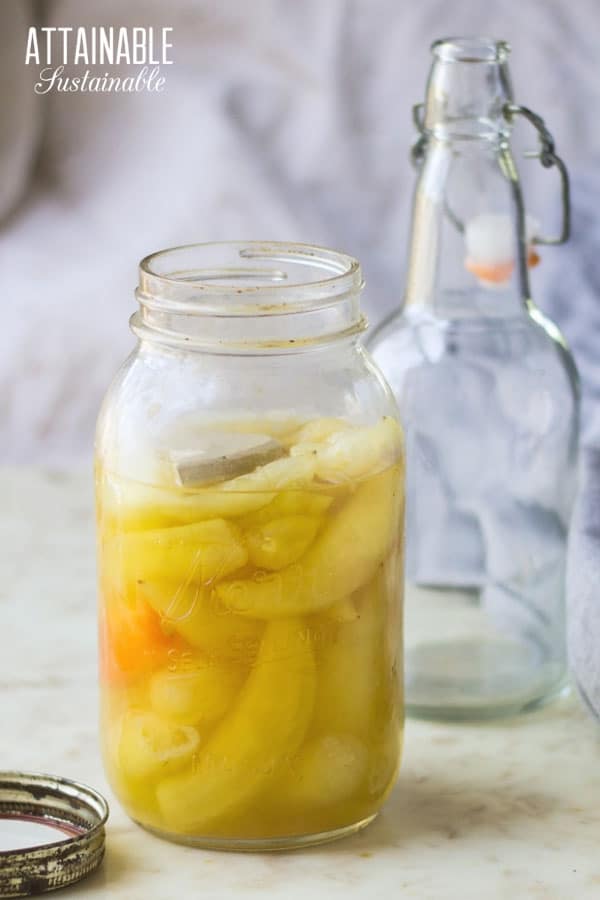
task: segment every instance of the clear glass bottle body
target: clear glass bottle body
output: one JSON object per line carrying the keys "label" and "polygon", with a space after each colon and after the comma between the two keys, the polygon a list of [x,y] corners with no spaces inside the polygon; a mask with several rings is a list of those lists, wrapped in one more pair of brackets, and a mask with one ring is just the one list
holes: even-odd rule
{"label": "clear glass bottle body", "polygon": [[[484,718],[513,713],[536,705],[563,689],[566,669],[565,636],[565,563],[567,532],[575,489],[578,424],[578,391],[575,365],[558,331],[523,294],[518,265],[513,263],[512,274],[490,288],[465,267],[465,224],[482,214],[495,214],[512,223],[516,254],[517,216],[512,185],[505,172],[513,166],[501,109],[510,96],[507,78],[501,73],[505,48],[482,43],[479,61],[473,46],[468,48],[468,61],[461,59],[461,45],[438,48],[428,92],[427,148],[416,191],[410,266],[405,307],[372,335],[370,347],[402,407],[407,443],[407,517],[405,642],[407,709],[415,715],[437,718]],[[446,88],[444,108],[438,103]]]}
{"label": "clear glass bottle body", "polygon": [[[301,245],[234,244],[191,247],[158,254],[141,264],[140,309],[132,324],[141,341],[111,386],[98,422],[97,478],[103,755],[112,786],[132,819],[161,835],[182,842],[227,849],[272,849],[317,843],[355,830],[373,819],[397,775],[401,737],[400,635],[403,483],[401,430],[391,392],[358,343],[360,270],[350,258]],[[348,545],[361,547],[349,560]]]}

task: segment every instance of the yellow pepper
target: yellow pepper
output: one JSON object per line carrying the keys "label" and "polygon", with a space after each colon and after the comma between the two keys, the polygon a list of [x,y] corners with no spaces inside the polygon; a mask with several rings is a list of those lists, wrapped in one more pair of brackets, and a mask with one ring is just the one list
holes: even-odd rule
{"label": "yellow pepper", "polygon": [[119,767],[124,775],[133,779],[142,779],[169,773],[182,767],[191,760],[200,740],[197,730],[189,725],[176,725],[163,719],[154,713],[134,709],[127,712],[122,719],[118,751]]}
{"label": "yellow pepper", "polygon": [[301,426],[294,434],[293,444],[312,443],[321,443],[340,431],[348,431],[354,426],[342,419],[331,417],[326,417],[312,420]]}
{"label": "yellow pepper", "polygon": [[354,596],[354,604],[358,614],[354,620],[340,624],[334,639],[327,643],[319,660],[317,698],[313,726],[316,731],[354,734],[365,740],[369,739],[370,726],[376,711],[376,705],[384,686],[385,667],[390,665],[386,658],[386,622],[385,607],[386,593],[383,573],[381,571],[372,581]]}
{"label": "yellow pepper", "polygon": [[320,517],[324,515],[332,503],[334,498],[328,493],[324,493],[320,490],[283,490],[267,505],[241,518],[238,523],[245,528],[257,527],[268,523],[276,519],[289,516],[302,515]]}
{"label": "yellow pepper", "polygon": [[[390,417],[382,417],[378,423],[372,426],[358,426],[334,430],[322,441],[308,438],[292,447],[290,452],[293,458],[313,457],[316,476],[326,482],[344,483],[351,479],[358,479],[388,468],[397,461],[402,452],[403,445],[402,432],[397,422]],[[317,423],[312,423],[305,428],[305,435],[310,434],[309,428]]]}
{"label": "yellow pepper", "polygon": [[155,528],[167,525],[187,524],[209,519],[237,517],[260,509],[273,501],[280,490],[304,488],[311,483],[314,475],[315,461],[309,456],[299,457],[284,457],[258,468],[252,472],[203,489],[187,490],[167,483],[154,486],[130,482],[124,487],[105,473],[99,472],[99,485],[103,494],[103,515],[110,523],[114,518],[115,528],[131,530]]}
{"label": "yellow pepper", "polygon": [[313,541],[320,526],[320,520],[312,516],[302,515],[292,515],[271,520],[264,525],[256,526],[246,531],[245,535],[250,561],[257,568],[272,570],[279,570],[295,562],[302,556]]}
{"label": "yellow pepper", "polygon": [[[202,650],[211,661],[223,659],[246,665],[253,661],[259,648],[263,626],[262,622],[239,616],[221,605],[209,591],[197,585],[181,585],[164,579],[138,587],[140,594],[161,617],[164,629],[173,631],[182,637],[193,647]],[[171,650],[170,659],[176,663],[179,654]]]}
{"label": "yellow pepper", "polygon": [[232,523],[219,518],[182,526],[133,532],[112,538],[106,545],[107,570],[118,574],[125,584],[142,583],[159,578],[167,578],[184,584],[191,583],[205,584],[229,574],[246,564],[248,557],[239,529]]}
{"label": "yellow pepper", "polygon": [[233,702],[242,682],[242,670],[205,657],[190,654],[172,659],[169,665],[154,674],[151,679],[149,689],[150,701],[154,711],[166,719],[183,725],[192,724],[200,729],[215,722],[227,712]]}
{"label": "yellow pepper", "polygon": [[368,754],[363,743],[352,735],[327,734],[318,736],[306,742],[292,766],[292,773],[277,784],[278,800],[284,808],[290,806],[292,810],[301,809],[308,811],[341,804],[356,793],[367,774]]}
{"label": "yellow pepper", "polygon": [[315,689],[315,668],[313,652],[301,619],[288,619],[274,622],[267,626],[255,665],[241,691],[236,704],[207,740],[188,769],[160,782],[157,789],[158,802],[166,827],[181,833],[190,832],[202,833],[226,816],[238,813],[254,801],[266,785],[298,750],[306,733],[313,712]]}
{"label": "yellow pepper", "polygon": [[221,582],[215,589],[218,598],[227,607],[242,615],[265,619],[310,614],[327,608],[348,596],[370,580],[388,552],[397,530],[400,511],[399,500],[401,489],[398,467],[396,466],[361,485],[325,528],[319,538],[298,562],[279,571],[256,578]]}

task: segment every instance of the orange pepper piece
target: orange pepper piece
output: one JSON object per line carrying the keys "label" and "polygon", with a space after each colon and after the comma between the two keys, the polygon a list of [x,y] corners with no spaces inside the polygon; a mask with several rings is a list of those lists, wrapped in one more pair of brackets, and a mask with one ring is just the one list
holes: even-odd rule
{"label": "orange pepper piece", "polygon": [[99,626],[100,670],[102,678],[109,682],[118,682],[151,672],[168,661],[170,651],[184,649],[185,645],[180,638],[165,631],[162,625],[160,616],[154,611],[140,594],[136,594],[133,604],[121,595],[110,594],[106,599],[105,607],[100,616]]}

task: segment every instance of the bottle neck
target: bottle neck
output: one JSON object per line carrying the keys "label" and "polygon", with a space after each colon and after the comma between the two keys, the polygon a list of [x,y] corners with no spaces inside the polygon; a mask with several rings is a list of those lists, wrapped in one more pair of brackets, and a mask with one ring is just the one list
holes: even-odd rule
{"label": "bottle neck", "polygon": [[502,135],[491,137],[461,140],[430,136],[415,191],[406,295],[406,304],[410,307],[424,307],[435,315],[452,317],[464,315],[511,315],[526,308],[529,301],[529,288],[526,261],[524,273],[520,265],[519,220],[524,214],[516,167],[506,140]]}
{"label": "bottle neck", "polygon": [[442,317],[513,315],[529,303],[527,251],[520,239],[526,226],[517,169],[509,147],[509,124],[504,110],[513,98],[506,63],[507,45],[473,37],[439,42],[433,46],[434,60],[429,79],[418,147],[420,166],[414,201],[406,305],[412,309],[420,308]]}

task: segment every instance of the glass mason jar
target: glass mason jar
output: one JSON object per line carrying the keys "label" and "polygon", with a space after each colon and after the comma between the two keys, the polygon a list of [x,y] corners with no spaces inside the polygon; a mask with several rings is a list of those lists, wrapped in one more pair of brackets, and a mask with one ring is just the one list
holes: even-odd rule
{"label": "glass mason jar", "polygon": [[[565,684],[565,568],[567,533],[575,489],[578,428],[578,385],[575,364],[558,328],[534,306],[527,271],[538,260],[537,245],[562,242],[568,232],[568,185],[566,171],[540,118],[513,103],[507,64],[508,46],[502,42],[466,38],[436,42],[424,109],[416,109],[421,136],[414,150],[419,172],[414,202],[409,268],[404,306],[373,334],[369,345],[402,409],[407,451],[406,646],[406,698],[408,711],[417,716],[454,719],[485,718],[525,710],[558,693]],[[516,164],[510,148],[511,124],[519,114],[535,125],[541,138],[540,159],[546,168],[558,167],[564,186],[565,223],[561,239],[542,238],[537,224],[525,213]]]}
{"label": "glass mason jar", "polygon": [[225,849],[275,849],[322,842],[357,830],[374,818],[397,775],[401,740],[400,632],[403,528],[403,442],[393,395],[358,340],[366,324],[358,304],[363,281],[358,263],[348,256],[311,246],[273,243],[227,243],[190,246],[157,253],[141,262],[137,312],[130,322],[139,342],[109,389],[98,423],[96,465],[99,560],[103,756],[110,782],[129,815],[142,826],[172,840]]}

